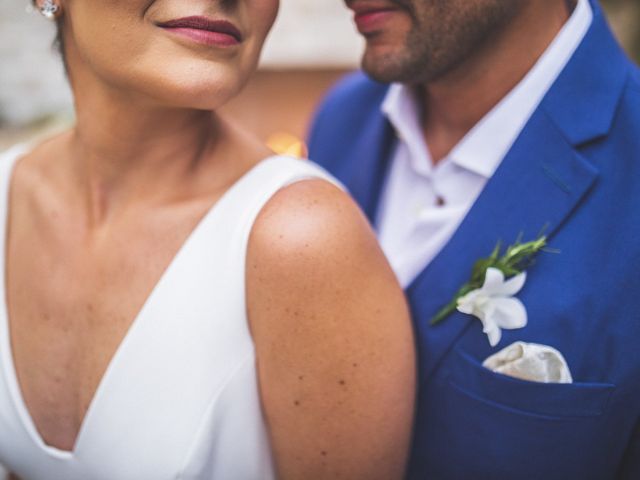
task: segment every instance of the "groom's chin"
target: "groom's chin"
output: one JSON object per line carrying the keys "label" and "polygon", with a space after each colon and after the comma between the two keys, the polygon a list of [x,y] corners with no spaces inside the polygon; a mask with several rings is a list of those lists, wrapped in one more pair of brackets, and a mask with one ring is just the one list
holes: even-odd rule
{"label": "groom's chin", "polygon": [[362,69],[373,79],[381,83],[406,82],[413,83],[415,73],[411,67],[410,54],[402,45],[397,45],[383,44],[379,43],[374,45],[367,43],[362,59]]}

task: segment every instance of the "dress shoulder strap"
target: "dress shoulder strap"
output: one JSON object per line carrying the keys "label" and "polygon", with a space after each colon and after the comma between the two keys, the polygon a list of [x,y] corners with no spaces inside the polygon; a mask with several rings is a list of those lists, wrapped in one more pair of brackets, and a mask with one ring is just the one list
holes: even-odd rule
{"label": "dress shoulder strap", "polygon": [[266,204],[278,191],[295,182],[312,179],[321,179],[333,184],[339,188],[345,190],[341,183],[321,167],[309,161],[283,156],[273,156],[262,161],[254,167],[232,186],[220,201],[218,213],[228,218],[228,224],[233,224],[240,217],[245,218],[250,227],[259,213]]}
{"label": "dress shoulder strap", "polygon": [[297,181],[308,179],[322,179],[344,189],[340,182],[320,166],[310,161],[297,159],[292,157],[282,156],[273,156],[264,160],[257,165],[246,175],[248,182],[255,184],[248,188],[260,190],[267,192],[272,190],[271,195],[275,194],[277,190]]}
{"label": "dress shoulder strap", "polygon": [[24,155],[29,151],[29,147],[24,144],[18,144],[4,151],[0,152],[0,183],[4,191],[7,188],[14,166],[18,159]]}
{"label": "dress shoulder strap", "polygon": [[210,243],[202,248],[218,259],[211,264],[226,265],[225,274],[229,280],[236,279],[244,286],[245,261],[249,237],[256,219],[260,212],[272,197],[281,189],[296,182],[311,179],[321,179],[331,183],[344,190],[343,186],[333,177],[321,167],[311,162],[283,156],[274,156],[261,161],[235,183],[218,202],[209,218],[203,222],[202,229],[208,230],[201,238],[207,238]]}

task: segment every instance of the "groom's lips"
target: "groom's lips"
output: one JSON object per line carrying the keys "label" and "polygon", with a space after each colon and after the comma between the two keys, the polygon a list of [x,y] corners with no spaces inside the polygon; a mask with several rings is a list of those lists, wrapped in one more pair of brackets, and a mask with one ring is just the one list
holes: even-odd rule
{"label": "groom's lips", "polygon": [[354,20],[358,30],[361,34],[365,35],[374,33],[382,28],[387,21],[394,15],[400,11],[401,9],[394,5],[388,3],[361,1],[348,2],[348,6],[354,13]]}
{"label": "groom's lips", "polygon": [[229,21],[212,19],[202,16],[190,16],[159,23],[156,25],[172,33],[199,43],[211,46],[226,47],[230,47],[240,44],[243,40],[242,34],[238,28]]}

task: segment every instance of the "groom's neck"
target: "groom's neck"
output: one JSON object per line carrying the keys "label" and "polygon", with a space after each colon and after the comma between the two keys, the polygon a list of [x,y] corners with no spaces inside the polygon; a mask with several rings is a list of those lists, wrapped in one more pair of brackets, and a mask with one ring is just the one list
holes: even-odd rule
{"label": "groom's neck", "polygon": [[529,6],[504,29],[494,35],[489,42],[444,76],[419,88],[424,109],[423,124],[424,133],[434,163],[442,160],[473,127],[520,82],[548,47],[568,19],[576,2],[545,1],[529,2]]}

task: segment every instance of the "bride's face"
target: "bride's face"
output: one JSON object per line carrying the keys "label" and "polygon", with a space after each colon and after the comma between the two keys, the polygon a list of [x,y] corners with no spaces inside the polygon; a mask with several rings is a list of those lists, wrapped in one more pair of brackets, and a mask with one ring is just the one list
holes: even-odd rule
{"label": "bride's face", "polygon": [[276,17],[279,0],[61,0],[63,9],[63,33],[69,71],[74,90],[83,88],[82,83],[100,82],[127,95],[136,95],[162,105],[204,109],[215,109],[237,93],[244,85],[255,68],[265,39]]}

